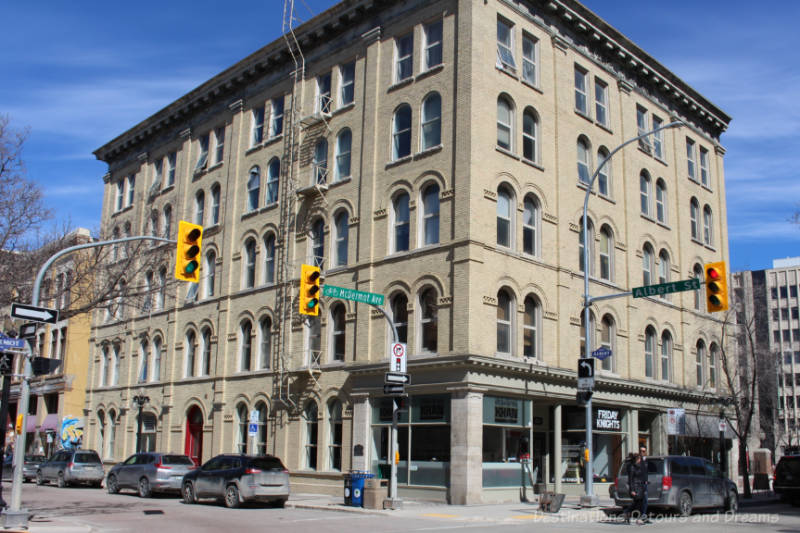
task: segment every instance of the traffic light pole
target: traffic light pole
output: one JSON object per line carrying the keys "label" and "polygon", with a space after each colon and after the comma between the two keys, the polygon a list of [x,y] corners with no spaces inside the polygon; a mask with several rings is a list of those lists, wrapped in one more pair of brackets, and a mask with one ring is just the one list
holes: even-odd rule
{"label": "traffic light pole", "polygon": [[[22,478],[26,445],[27,430],[27,413],[29,405],[30,386],[29,382],[33,376],[33,371],[31,362],[32,354],[29,340],[25,345],[24,372],[21,384],[18,408],[18,413],[22,415],[22,432],[17,437],[14,448],[12,497],[9,507],[3,512],[5,528],[27,528],[29,514],[27,510],[20,508],[21,502]],[[151,236],[133,236],[72,246],[59,251],[51,256],[40,268],[35,279],[32,290],[31,305],[38,306],[40,297],[40,288],[47,271],[54,262],[63,256],[79,250],[97,247],[124,242],[143,240],[150,240],[168,243],[176,243],[175,240]]]}
{"label": "traffic light pole", "polygon": [[[600,172],[613,155],[629,144],[636,142],[662,130],[684,125],[683,121],[677,120],[647,132],[624,142],[611,151],[607,157],[603,158],[587,183],[583,207],[582,228],[584,286],[583,308],[584,326],[584,358],[591,358],[590,306],[593,300],[590,295],[589,286],[590,267],[588,225],[587,215],[589,199],[596,179]],[[585,493],[581,498],[581,505],[588,506],[597,506],[598,500],[593,490],[593,453],[592,430],[592,401],[590,396],[586,403],[585,411],[586,425],[586,443],[587,447],[585,473]]]}

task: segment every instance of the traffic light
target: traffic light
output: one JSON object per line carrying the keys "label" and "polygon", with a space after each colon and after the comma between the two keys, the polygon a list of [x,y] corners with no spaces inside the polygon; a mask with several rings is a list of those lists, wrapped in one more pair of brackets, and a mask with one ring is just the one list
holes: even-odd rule
{"label": "traffic light", "polygon": [[712,263],[704,265],[706,291],[706,297],[707,311],[710,312],[724,311],[728,309],[728,295],[726,270],[724,261]]}
{"label": "traffic light", "polygon": [[299,313],[305,315],[314,316],[318,316],[319,312],[319,302],[320,280],[321,273],[319,267],[310,265],[303,264],[301,267],[300,292],[299,299]]}
{"label": "traffic light", "polygon": [[578,406],[586,406],[593,394],[593,391],[589,390],[578,390],[576,394],[576,398]]}
{"label": "traffic light", "polygon": [[16,434],[21,435],[22,433],[23,418],[23,414],[19,413],[17,416],[15,427],[15,430]]}
{"label": "traffic light", "polygon": [[202,240],[203,227],[199,225],[194,224],[184,221],[179,221],[177,244],[175,278],[179,280],[187,281],[195,283],[199,281],[200,259]]}

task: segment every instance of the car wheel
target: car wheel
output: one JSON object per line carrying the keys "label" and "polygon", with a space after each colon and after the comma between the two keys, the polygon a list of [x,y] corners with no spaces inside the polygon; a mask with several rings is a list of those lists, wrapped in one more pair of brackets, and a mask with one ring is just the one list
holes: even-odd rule
{"label": "car wheel", "polygon": [[278,508],[284,508],[287,500],[285,499],[278,499],[280,500],[276,500],[273,502],[275,507]]}
{"label": "car wheel", "polygon": [[735,490],[730,490],[725,503],[725,511],[732,513],[737,513],[739,507],[738,500],[738,496]]}
{"label": "car wheel", "polygon": [[188,504],[192,504],[196,503],[196,498],[192,483],[188,482],[183,484],[182,491],[182,498],[184,503]]}
{"label": "car wheel", "polygon": [[225,505],[229,508],[237,508],[240,504],[238,487],[237,489],[236,485],[230,484],[226,489],[224,501],[225,501]]}
{"label": "car wheel", "polygon": [[40,486],[43,485],[44,485],[45,481],[44,479],[41,471],[37,471],[36,478],[36,484]]}
{"label": "car wheel", "polygon": [[149,498],[152,494],[152,493],[149,481],[146,477],[142,477],[139,481],[138,486],[138,493],[141,498]]}
{"label": "car wheel", "polygon": [[681,516],[689,516],[692,512],[693,504],[691,495],[687,492],[682,492],[679,497],[678,510]]}
{"label": "car wheel", "polygon": [[119,487],[117,479],[115,475],[110,475],[107,480],[106,483],[107,492],[110,494],[117,494],[119,491]]}
{"label": "car wheel", "polygon": [[66,488],[68,485],[63,472],[59,472],[58,474],[57,481],[57,486],[60,488]]}

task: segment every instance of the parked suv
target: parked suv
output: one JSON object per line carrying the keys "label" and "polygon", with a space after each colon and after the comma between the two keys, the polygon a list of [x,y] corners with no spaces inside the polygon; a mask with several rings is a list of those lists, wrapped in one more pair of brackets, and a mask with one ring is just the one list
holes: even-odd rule
{"label": "parked suv", "polygon": [[48,460],[40,464],[36,472],[36,483],[40,485],[50,481],[55,481],[59,487],[65,487],[73,483],[86,483],[100,488],[104,475],[103,463],[95,450],[77,450],[62,450],[57,452]]}
{"label": "parked suv", "polygon": [[782,499],[800,503],[800,455],[788,455],[782,457],[776,466],[773,484],[773,489],[776,494],[780,495]]}
{"label": "parked suv", "polygon": [[145,498],[151,496],[153,492],[180,492],[182,479],[185,474],[196,467],[193,462],[187,455],[173,454],[167,454],[156,452],[141,452],[133,455],[124,461],[111,468],[106,477],[106,486],[108,493],[113,494],[117,493],[122,489],[134,489],[138,491],[139,496]]}
{"label": "parked suv", "polygon": [[[729,479],[724,477],[718,466],[702,458],[683,456],[654,456],[646,458],[646,464],[648,471],[648,507],[675,510],[686,516],[692,513],[693,509],[702,508],[723,508],[728,511],[736,512],[738,508],[738,496],[736,485]],[[627,474],[627,460],[621,467],[615,482],[615,503],[619,506],[626,506],[631,503]]]}
{"label": "parked suv", "polygon": [[[23,476],[23,481],[29,481],[35,479],[38,466],[46,459],[44,455],[26,454],[24,455]],[[3,473],[2,475],[4,480],[13,480],[13,454],[9,454],[3,461]]]}
{"label": "parked suv", "polygon": [[289,472],[279,458],[271,456],[251,456],[240,454],[215,456],[197,469],[189,472],[184,476],[182,486],[182,496],[185,503],[195,503],[199,499],[222,499],[227,507],[234,508],[247,501],[266,501],[282,508],[289,496]]}

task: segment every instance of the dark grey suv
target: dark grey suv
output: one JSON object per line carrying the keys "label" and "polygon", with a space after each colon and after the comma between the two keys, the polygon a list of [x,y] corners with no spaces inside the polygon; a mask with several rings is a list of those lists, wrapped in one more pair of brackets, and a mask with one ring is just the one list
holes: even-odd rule
{"label": "dark grey suv", "polygon": [[36,483],[40,485],[50,481],[55,481],[59,487],[65,487],[74,483],[84,483],[100,488],[105,473],[101,459],[94,450],[78,450],[61,450],[57,452],[49,459],[38,466],[36,473]]}
{"label": "dark grey suv", "polygon": [[272,503],[279,507],[283,507],[290,494],[289,473],[279,458],[272,456],[251,456],[240,454],[226,454],[214,457],[197,469],[186,474],[183,479],[182,492],[183,501],[188,504],[195,503],[199,499],[208,499],[223,500],[227,507],[236,508],[242,503],[250,501],[264,501]]}
{"label": "dark grey suv", "polygon": [[195,468],[193,461],[186,455],[154,452],[141,452],[133,455],[124,461],[111,468],[106,477],[106,487],[109,494],[114,494],[123,489],[135,489],[141,498],[151,497],[153,492],[172,492],[179,493],[181,489],[181,482],[184,475]]}
{"label": "dark grey suv", "polygon": [[[721,508],[735,513],[738,509],[738,495],[736,485],[728,478],[724,477],[718,466],[702,458],[683,456],[653,456],[646,459],[648,474],[648,508],[675,510],[685,516],[690,515],[694,509],[705,508]],[[621,467],[615,482],[615,503],[619,506],[628,506],[631,502],[628,485],[626,460]]]}

